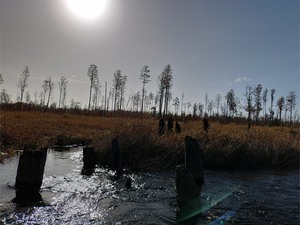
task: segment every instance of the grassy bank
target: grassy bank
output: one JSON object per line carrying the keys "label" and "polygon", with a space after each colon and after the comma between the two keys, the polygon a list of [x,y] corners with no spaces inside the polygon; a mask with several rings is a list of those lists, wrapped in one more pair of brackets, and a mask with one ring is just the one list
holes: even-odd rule
{"label": "grassy bank", "polygon": [[51,147],[57,144],[77,144],[89,141],[96,151],[97,161],[102,164],[108,164],[110,159],[111,140],[116,137],[119,142],[122,155],[123,164],[135,169],[170,169],[184,162],[184,137],[188,135],[199,139],[204,151],[204,161],[206,167],[221,168],[276,167],[299,167],[300,139],[299,130],[283,127],[253,127],[248,131],[245,126],[236,124],[222,125],[218,123],[213,123],[209,131],[209,139],[206,138],[202,131],[202,120],[193,121],[186,123],[180,122],[183,131],[179,134],[172,133],[158,136],[158,120],[151,118],[140,119],[136,118],[119,118],[84,116],[79,116],[68,114],[58,114],[31,112],[14,112],[0,111],[0,132],[1,156],[3,157],[13,153],[13,150],[23,149],[26,145],[37,149],[46,146]]}

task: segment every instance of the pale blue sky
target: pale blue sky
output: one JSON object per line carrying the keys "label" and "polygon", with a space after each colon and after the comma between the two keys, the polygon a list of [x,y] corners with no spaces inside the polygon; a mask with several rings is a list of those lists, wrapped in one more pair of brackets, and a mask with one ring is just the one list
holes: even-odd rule
{"label": "pale blue sky", "polygon": [[[107,82],[110,87],[113,73],[119,68],[128,78],[126,93],[127,97],[141,89],[142,85],[138,78],[143,65],[149,65],[151,72],[151,82],[145,87],[150,91],[156,93],[157,87],[156,79],[166,65],[170,64],[173,70],[173,98],[178,97],[184,92],[186,102],[204,102],[205,92],[213,100],[218,92],[225,95],[232,87],[241,100],[247,84],[255,86],[260,83],[264,89],[276,88],[275,101],[281,96],[286,96],[290,90],[297,93],[297,108],[300,108],[299,75],[299,0],[134,0],[108,0],[104,14],[96,20],[87,22],[75,16],[66,6],[65,0],[0,0],[1,56],[0,70],[5,82],[1,87],[7,89],[14,101],[19,91],[16,85],[24,67],[28,64],[30,71],[29,88],[32,98],[35,91],[40,92],[42,81],[50,76],[58,82],[60,76],[65,76],[69,81],[67,92],[67,100],[74,99],[81,102],[83,106],[87,104],[89,91],[89,79],[86,74],[90,63],[98,66],[101,83]],[[52,100],[57,101],[58,88]]]}

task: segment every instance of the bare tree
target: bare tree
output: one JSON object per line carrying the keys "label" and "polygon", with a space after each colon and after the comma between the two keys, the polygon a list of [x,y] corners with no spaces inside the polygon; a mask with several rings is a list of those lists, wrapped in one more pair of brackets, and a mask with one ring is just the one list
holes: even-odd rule
{"label": "bare tree", "polygon": [[113,86],[114,102],[114,110],[117,110],[119,105],[119,103],[121,99],[121,92],[122,86],[124,82],[124,79],[122,77],[121,70],[117,70],[113,75],[113,83],[112,81]]}
{"label": "bare tree", "polygon": [[92,64],[91,64],[88,70],[88,73],[87,74],[90,79],[90,88],[89,99],[88,110],[90,110],[91,101],[92,91],[93,87],[94,87],[96,82],[98,78],[98,70],[96,65]]}
{"label": "bare tree", "polygon": [[157,79],[158,87],[158,91],[157,96],[158,96],[159,112],[159,117],[163,116],[162,115],[163,102],[164,96],[165,88],[163,80],[163,76],[162,74],[158,76],[158,81]]}
{"label": "bare tree", "polygon": [[247,113],[248,111],[248,119],[247,117],[248,123],[248,129],[250,129],[251,123],[251,113],[254,112],[253,99],[253,93],[254,93],[253,89],[249,86],[248,87],[247,85],[245,94],[246,100],[246,104],[244,108]]}
{"label": "bare tree", "polygon": [[268,89],[266,88],[263,93],[263,97],[264,109],[264,115],[266,119],[267,117],[267,111],[266,113],[267,107],[266,108],[267,99]]}
{"label": "bare tree", "polygon": [[142,90],[142,96],[141,111],[141,115],[143,112],[144,105],[145,89],[145,85],[151,81],[150,78],[150,72],[149,67],[148,65],[144,65],[141,71],[140,77],[140,81],[141,80],[143,85]]}
{"label": "bare tree", "polygon": [[49,106],[51,95],[54,88],[54,83],[51,78],[50,76],[48,79],[44,80],[44,85],[46,86],[45,91],[46,89],[48,93],[48,97],[46,106],[44,110],[44,114],[46,112]]}
{"label": "bare tree", "polygon": [[20,76],[19,82],[17,86],[20,88],[20,98],[21,106],[20,111],[22,108],[23,98],[24,92],[26,87],[28,87],[28,80],[30,75],[29,72],[30,72],[28,66],[25,66],[25,69],[24,69],[22,74]]}
{"label": "bare tree", "polygon": [[294,107],[295,109],[296,103],[296,95],[295,91],[291,91],[291,93],[290,91],[287,97],[286,97],[288,109],[290,112],[290,122],[292,122],[292,114]]}
{"label": "bare tree", "polygon": [[270,113],[270,117],[271,121],[273,121],[274,113],[273,109],[274,97],[276,91],[273,87],[273,89],[271,89],[271,100]]}
{"label": "bare tree", "polygon": [[216,96],[215,100],[215,104],[217,108],[217,116],[219,116],[219,112],[220,104],[222,100],[222,98],[221,94],[218,93]]}
{"label": "bare tree", "polygon": [[66,96],[66,89],[68,81],[64,76],[61,76],[59,83],[58,81],[59,93],[59,101],[58,108],[61,108],[61,106],[63,107],[65,102]]}
{"label": "bare tree", "polygon": [[0,103],[2,103],[6,104],[10,103],[11,99],[10,97],[6,91],[6,89],[2,89],[1,91],[0,98]]}
{"label": "bare tree", "polygon": [[180,102],[178,97],[174,98],[176,99],[173,99],[173,104],[175,108],[175,114],[178,115],[179,106]]}
{"label": "bare tree", "polygon": [[165,91],[164,95],[165,93],[164,99],[165,97],[164,110],[164,115],[168,114],[168,108],[169,102],[171,98],[171,91],[173,75],[172,74],[172,70],[170,64],[169,64],[167,65],[166,65],[163,72],[162,73],[163,80]]}
{"label": "bare tree", "polygon": [[120,93],[119,109],[122,110],[122,105],[124,102],[124,96],[127,79],[127,76],[125,75],[121,77],[121,80]]}
{"label": "bare tree", "polygon": [[230,89],[230,91],[228,91],[225,97],[226,99],[228,108],[230,113],[230,117],[232,117],[233,119],[233,117],[236,112],[237,103],[236,100],[235,93],[233,89]]}
{"label": "bare tree", "polygon": [[207,113],[208,99],[208,94],[206,91],[205,96],[205,113]]}
{"label": "bare tree", "polygon": [[254,95],[255,106],[255,110],[256,116],[255,114],[256,123],[258,123],[260,111],[262,110],[262,105],[261,101],[262,99],[261,94],[262,90],[262,86],[263,85],[259,84],[255,88],[253,96]]}
{"label": "bare tree", "polygon": [[0,84],[3,84],[4,82],[2,74],[0,74]]}
{"label": "bare tree", "polygon": [[282,120],[281,122],[282,114],[282,110],[284,109],[285,101],[284,97],[283,96],[279,98],[277,102],[277,106],[279,111],[279,120],[281,124]]}

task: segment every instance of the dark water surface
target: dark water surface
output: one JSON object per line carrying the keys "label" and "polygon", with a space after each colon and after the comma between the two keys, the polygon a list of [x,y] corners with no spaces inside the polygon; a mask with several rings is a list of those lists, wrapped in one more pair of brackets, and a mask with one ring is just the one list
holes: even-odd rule
{"label": "dark water surface", "polygon": [[[155,173],[131,173],[127,170],[125,174],[119,181],[113,180],[113,172],[105,168],[96,168],[95,172],[90,176],[81,175],[82,163],[82,148],[78,147],[64,152],[49,150],[47,158],[43,183],[41,190],[42,204],[35,204],[22,207],[10,202],[15,196],[15,191],[12,187],[15,179],[18,162],[18,157],[9,160],[0,166],[0,223],[7,224],[212,224],[299,224],[299,195],[300,191],[299,178],[299,170],[280,171],[260,171],[250,172],[240,171],[236,172],[205,170],[205,183],[202,188],[201,201],[201,207],[193,213],[198,216],[191,218],[187,215],[178,215],[176,208],[175,177],[175,171]],[[126,188],[125,183],[129,176],[133,182],[130,189]]]}

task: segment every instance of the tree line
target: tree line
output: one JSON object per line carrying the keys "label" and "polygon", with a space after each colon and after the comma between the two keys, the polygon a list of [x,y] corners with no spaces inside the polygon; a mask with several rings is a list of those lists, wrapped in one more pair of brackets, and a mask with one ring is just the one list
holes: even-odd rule
{"label": "tree line", "polygon": [[[147,92],[146,86],[151,80],[151,72],[148,65],[144,65],[141,69],[139,79],[141,82],[141,90],[128,96],[126,103],[125,93],[127,78],[118,68],[112,75],[112,86],[108,89],[106,81],[104,91],[102,95],[97,65],[92,64],[88,67],[87,76],[90,80],[89,91],[89,96],[87,110],[90,111],[100,110],[105,111],[127,111],[138,112],[142,115],[149,112],[160,117],[170,114],[185,116],[189,114],[194,117],[201,117],[213,116],[217,118],[221,116],[232,119],[236,117],[245,117],[242,111],[245,111],[248,121],[254,121],[257,123],[261,120],[268,121],[272,121],[276,120],[280,123],[287,121],[299,120],[298,112],[295,110],[296,104],[296,95],[295,91],[291,91],[285,96],[280,96],[276,101],[275,97],[276,89],[264,89],[260,83],[255,86],[247,86],[241,99],[237,97],[234,90],[230,89],[224,96],[217,94],[214,98],[210,98],[207,92],[204,98],[204,104],[200,102],[194,103],[184,101],[184,93],[182,93],[181,99],[177,97],[172,98],[173,72],[170,64],[166,65],[156,79],[157,85],[156,93],[151,92]],[[37,105],[43,108],[44,113],[51,107],[61,109],[66,108],[77,109],[81,109],[81,103],[71,99],[68,106],[66,101],[68,81],[66,77],[61,76],[57,84],[59,94],[58,102],[50,101],[55,87],[55,83],[50,76],[44,80],[41,85],[41,92],[34,92],[34,100],[32,100],[28,88],[30,74],[29,67],[26,65],[19,78],[17,85],[20,91],[16,101],[20,104],[21,111],[23,103]],[[13,103],[10,96],[5,89],[1,89],[0,104],[9,104]],[[4,84],[4,78],[0,73],[0,85]]]}

